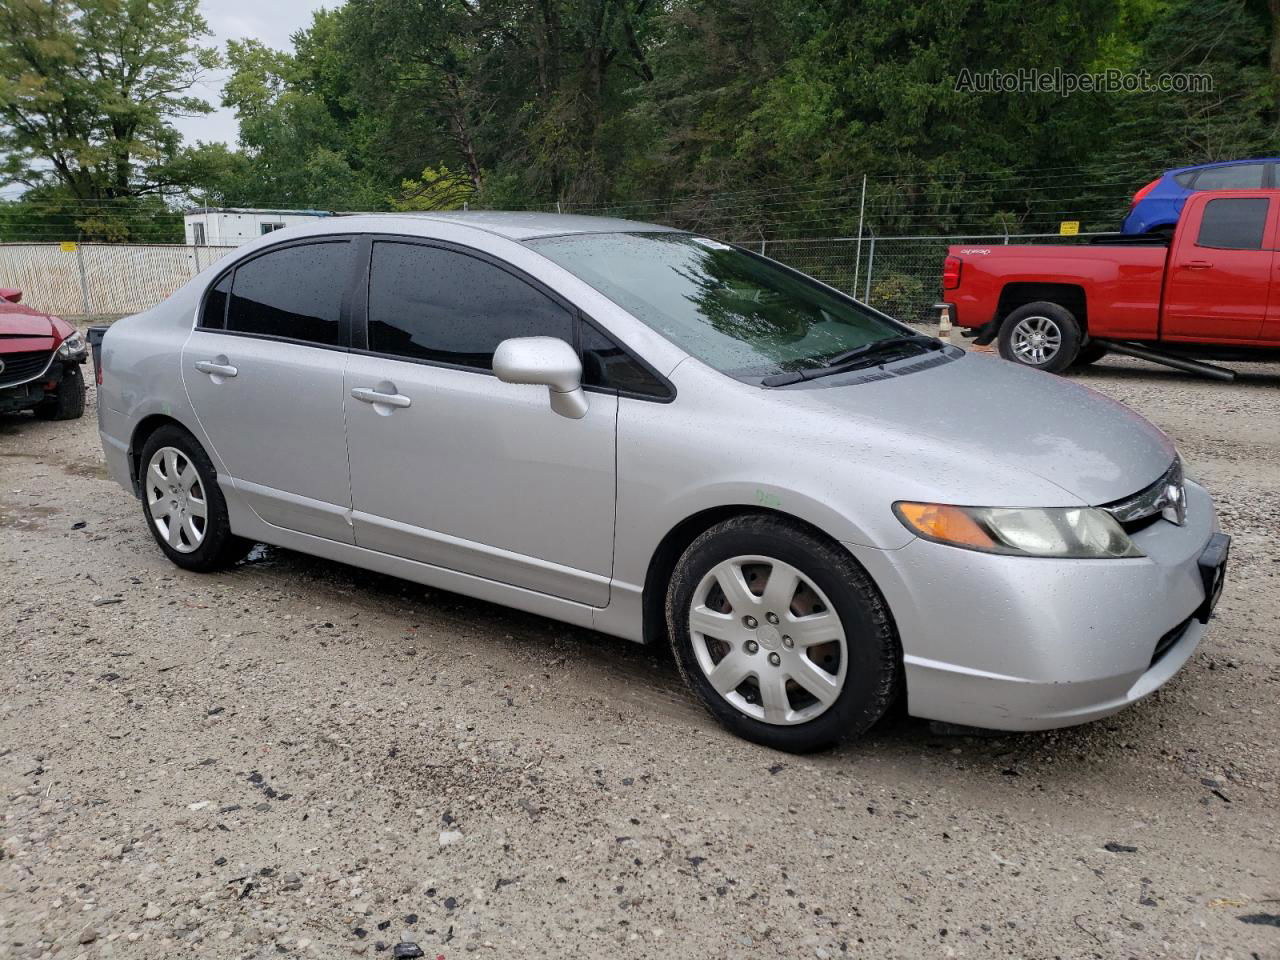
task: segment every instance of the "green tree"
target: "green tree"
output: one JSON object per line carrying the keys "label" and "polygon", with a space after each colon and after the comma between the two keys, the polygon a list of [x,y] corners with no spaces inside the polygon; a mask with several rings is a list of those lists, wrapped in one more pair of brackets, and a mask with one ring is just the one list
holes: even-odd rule
{"label": "green tree", "polygon": [[203,73],[219,64],[217,52],[198,43],[209,32],[194,0],[6,0],[0,4],[0,174],[4,180],[42,188],[57,184],[75,199],[98,201],[145,196],[178,184],[169,166],[179,152],[180,137],[172,125],[175,118],[207,112],[212,108],[190,92]]}
{"label": "green tree", "polygon": [[[241,205],[309,207],[344,210],[382,208],[392,180],[369,171],[362,127],[372,121],[372,113],[353,106],[349,86],[352,70],[342,57],[338,14],[323,10],[316,13],[310,26],[294,35],[294,53],[276,51],[253,39],[228,43],[227,57],[233,73],[223,88],[223,104],[235,110],[239,123],[239,143],[246,161],[239,171],[239,180],[211,177],[210,191]],[[224,165],[222,174],[234,171]]]}

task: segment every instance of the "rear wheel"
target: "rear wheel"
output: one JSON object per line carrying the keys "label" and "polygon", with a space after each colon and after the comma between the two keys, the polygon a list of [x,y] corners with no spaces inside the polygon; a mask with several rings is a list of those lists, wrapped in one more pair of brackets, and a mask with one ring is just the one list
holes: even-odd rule
{"label": "rear wheel", "polygon": [[206,453],[191,434],[177,426],[164,426],[155,431],[144,444],[140,461],[143,511],[149,528],[158,545],[173,563],[188,570],[207,572],[225,567],[243,558],[253,544],[232,534],[226,504],[216,480],[216,472]]}
{"label": "rear wheel", "polygon": [[865,731],[883,715],[897,691],[900,648],[887,606],[867,574],[846,551],[783,519],[757,515],[729,519],[695,539],[678,562],[668,591],[667,619],[674,655],[684,679],[720,723],[742,737],[780,750],[808,752]]}
{"label": "rear wheel", "polygon": [[1080,351],[1081,329],[1071,312],[1059,305],[1048,302],[1033,302],[1018,308],[1009,314],[1002,323],[999,338],[999,352],[1003,358],[1037,369],[1055,373],[1061,372],[1073,363]]}
{"label": "rear wheel", "polygon": [[85,386],[80,366],[76,364],[66,364],[63,369],[62,377],[57,389],[53,394],[42,401],[33,409],[34,416],[48,420],[67,420],[80,418],[83,414],[85,406]]}

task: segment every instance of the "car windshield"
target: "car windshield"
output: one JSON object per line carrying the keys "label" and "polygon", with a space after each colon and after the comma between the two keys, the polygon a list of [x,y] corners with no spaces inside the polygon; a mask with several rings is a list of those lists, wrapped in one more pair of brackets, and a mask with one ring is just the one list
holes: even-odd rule
{"label": "car windshield", "polygon": [[717,241],[682,233],[646,232],[576,235],[528,241],[528,245],[566,269],[700,360],[734,377],[755,378],[823,366],[840,355],[871,342],[910,333],[909,329],[865,306],[765,258]]}

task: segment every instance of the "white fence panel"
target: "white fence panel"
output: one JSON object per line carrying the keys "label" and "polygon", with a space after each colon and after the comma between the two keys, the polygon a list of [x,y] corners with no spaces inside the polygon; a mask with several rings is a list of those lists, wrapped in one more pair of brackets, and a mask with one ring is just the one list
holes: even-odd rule
{"label": "white fence panel", "polygon": [[0,244],[0,286],[23,289],[24,301],[41,310],[64,316],[101,316],[129,314],[145,310],[169,296],[200,270],[234,250],[235,246],[202,247],[154,244],[141,245],[88,243],[66,251],[58,244]]}

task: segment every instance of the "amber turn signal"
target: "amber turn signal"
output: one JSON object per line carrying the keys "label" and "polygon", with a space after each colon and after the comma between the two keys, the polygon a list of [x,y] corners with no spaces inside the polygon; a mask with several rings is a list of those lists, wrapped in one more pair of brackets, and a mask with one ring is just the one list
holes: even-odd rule
{"label": "amber turn signal", "polygon": [[979,549],[993,550],[998,545],[967,512],[958,507],[940,504],[905,502],[895,503],[895,509],[906,525],[928,539]]}

